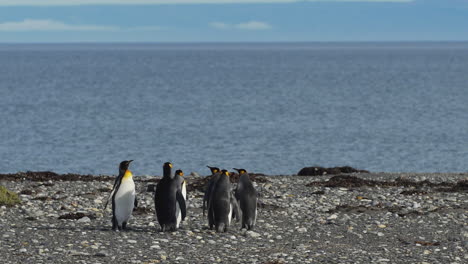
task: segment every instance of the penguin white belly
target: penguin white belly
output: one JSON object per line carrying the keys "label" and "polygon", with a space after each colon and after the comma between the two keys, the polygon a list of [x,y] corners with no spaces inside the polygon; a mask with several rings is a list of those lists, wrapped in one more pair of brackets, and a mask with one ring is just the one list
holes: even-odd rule
{"label": "penguin white belly", "polygon": [[232,212],[233,208],[232,209],[232,204],[230,204],[230,209],[228,215],[228,225],[230,225],[232,216]]}
{"label": "penguin white belly", "polygon": [[257,216],[257,210],[258,198],[256,199],[255,208],[255,214],[253,224],[255,225],[256,224]]}
{"label": "penguin white belly", "polygon": [[[178,204],[176,204],[176,228],[179,228],[179,226],[181,222],[182,218],[181,216],[181,212],[180,208]],[[185,181],[183,181],[181,191],[183,197],[186,202],[187,200],[187,194]]]}
{"label": "penguin white belly", "polygon": [[185,201],[187,201],[187,196],[186,185],[185,180],[182,185],[182,194]]}
{"label": "penguin white belly", "polygon": [[176,222],[177,220],[176,224],[176,228],[180,228],[179,227],[181,220],[181,212],[179,206],[177,206],[176,211],[176,215],[177,217]]}
{"label": "penguin white belly", "polygon": [[131,215],[134,208],[134,202],[136,193],[135,192],[135,186],[133,180],[129,179],[127,180],[123,180],[120,186],[115,195],[114,201],[115,207],[115,216],[118,223],[120,226],[124,222],[128,221]]}

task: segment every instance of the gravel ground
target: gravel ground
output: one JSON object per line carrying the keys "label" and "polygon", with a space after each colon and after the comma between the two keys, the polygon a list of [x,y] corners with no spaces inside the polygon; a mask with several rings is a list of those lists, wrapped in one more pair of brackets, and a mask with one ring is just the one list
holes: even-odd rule
{"label": "gravel ground", "polygon": [[[109,263],[284,263],[468,263],[468,191],[465,185],[455,190],[449,188],[459,181],[468,179],[468,174],[447,174],[365,173],[351,175],[359,178],[396,183],[392,186],[325,186],[330,176],[313,177],[293,176],[265,176],[255,183],[261,194],[261,206],[257,226],[254,231],[240,230],[240,223],[234,223],[227,233],[215,233],[207,228],[207,221],[202,215],[202,192],[195,190],[189,192],[188,216],[181,229],[171,233],[161,233],[155,219],[154,205],[152,201],[153,194],[146,191],[149,183],[145,177],[135,177],[140,203],[129,223],[130,230],[121,232],[111,231],[111,209],[102,210],[113,181],[108,179],[96,181],[14,181],[0,176],[0,184],[20,194],[22,203],[15,207],[0,207],[0,253],[3,263]],[[188,184],[199,181],[201,177],[187,176]],[[413,185],[403,184],[402,179],[423,182]]]}

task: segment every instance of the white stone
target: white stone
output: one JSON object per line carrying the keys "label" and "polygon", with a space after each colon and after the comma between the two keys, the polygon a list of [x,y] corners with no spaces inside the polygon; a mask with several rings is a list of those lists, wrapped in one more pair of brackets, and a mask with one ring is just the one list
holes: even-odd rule
{"label": "white stone", "polygon": [[246,235],[253,238],[257,238],[261,236],[260,234],[250,230],[246,232]]}
{"label": "white stone", "polygon": [[303,227],[296,230],[300,233],[303,233],[307,232],[307,228]]}
{"label": "white stone", "polygon": [[335,214],[333,214],[326,219],[330,220],[337,219],[338,216]]}
{"label": "white stone", "polygon": [[83,217],[77,220],[77,223],[86,223],[91,222],[91,219],[89,217],[85,216],[86,217]]}

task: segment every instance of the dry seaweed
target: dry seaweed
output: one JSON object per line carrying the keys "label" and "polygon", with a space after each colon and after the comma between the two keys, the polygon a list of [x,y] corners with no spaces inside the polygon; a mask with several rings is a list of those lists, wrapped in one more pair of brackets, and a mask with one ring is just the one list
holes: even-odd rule
{"label": "dry seaweed", "polygon": [[79,212],[77,213],[70,213],[63,215],[59,216],[58,219],[68,219],[75,220],[80,219],[84,217],[89,217],[91,219],[95,219],[96,217],[92,214],[87,214]]}
{"label": "dry seaweed", "polygon": [[369,171],[356,169],[349,166],[339,167],[334,167],[328,168],[316,166],[314,167],[307,167],[303,168],[299,171],[297,175],[300,176],[314,176],[331,175],[335,175],[345,173],[369,173]]}
{"label": "dry seaweed", "polygon": [[[399,178],[394,181],[380,181],[363,179],[355,176],[347,175],[338,175],[332,177],[327,181],[315,181],[306,185],[309,186],[321,186],[333,188],[340,187],[350,188],[365,187],[409,187],[417,189],[421,194],[426,194],[428,193],[420,189],[427,188],[431,188],[438,187],[435,191],[454,192],[466,192],[468,189],[468,180],[462,180],[456,183],[444,182],[438,183],[434,183],[427,180],[421,181],[414,181],[406,179]],[[401,194],[410,194],[411,192],[406,193]]]}

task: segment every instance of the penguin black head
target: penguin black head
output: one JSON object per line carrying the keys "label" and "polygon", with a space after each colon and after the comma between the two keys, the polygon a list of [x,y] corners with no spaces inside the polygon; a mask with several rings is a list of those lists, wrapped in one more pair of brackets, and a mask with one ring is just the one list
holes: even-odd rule
{"label": "penguin black head", "polygon": [[168,162],[166,162],[165,164],[164,162],[163,169],[163,177],[171,177],[171,170],[173,166],[172,163]]}
{"label": "penguin black head", "polygon": [[225,175],[229,177],[230,175],[228,171],[227,170],[223,170],[221,171],[222,175]]}
{"label": "penguin black head", "polygon": [[242,169],[232,168],[235,170],[239,173],[239,175],[246,173],[248,172],[244,169]]}
{"label": "penguin black head", "polygon": [[211,170],[212,175],[213,174],[217,173],[221,170],[219,168],[215,167],[206,166]]}
{"label": "penguin black head", "polygon": [[128,168],[130,164],[133,160],[124,160],[126,161],[122,161],[119,166],[119,170],[124,171],[128,170]]}
{"label": "penguin black head", "polygon": [[176,170],[175,175],[184,176],[184,174],[182,170]]}

